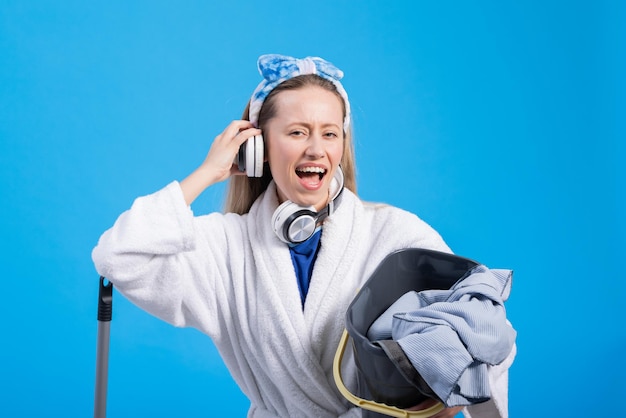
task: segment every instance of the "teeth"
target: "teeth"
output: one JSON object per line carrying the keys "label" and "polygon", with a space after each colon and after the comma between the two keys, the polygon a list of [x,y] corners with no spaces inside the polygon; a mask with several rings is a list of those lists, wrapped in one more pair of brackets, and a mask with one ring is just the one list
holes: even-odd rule
{"label": "teeth", "polygon": [[303,167],[305,168],[300,168],[296,169],[297,171],[304,172],[315,173],[324,174],[326,170],[320,167]]}

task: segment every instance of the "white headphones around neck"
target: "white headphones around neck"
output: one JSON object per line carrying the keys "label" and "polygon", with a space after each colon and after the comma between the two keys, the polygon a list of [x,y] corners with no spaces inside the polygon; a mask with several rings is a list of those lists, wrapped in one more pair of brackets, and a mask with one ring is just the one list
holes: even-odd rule
{"label": "white headphones around neck", "polygon": [[344,176],[340,165],[336,170],[330,186],[330,193],[332,197],[327,205],[321,210],[317,212],[314,207],[303,207],[290,201],[283,202],[274,212],[272,219],[272,224],[274,231],[280,240],[289,244],[296,244],[305,241],[314,234],[317,225],[333,213],[340,204],[344,185]]}

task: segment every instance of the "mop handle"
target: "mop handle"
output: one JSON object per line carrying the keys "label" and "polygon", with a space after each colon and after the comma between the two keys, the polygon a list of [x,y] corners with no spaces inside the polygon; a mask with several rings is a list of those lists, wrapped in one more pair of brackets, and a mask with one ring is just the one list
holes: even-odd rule
{"label": "mop handle", "polygon": [[110,323],[112,316],[112,293],[113,287],[111,282],[105,283],[106,279],[101,276],[100,281],[98,300],[98,312],[97,316],[98,324],[96,367],[95,400],[94,405],[94,418],[106,418],[106,405],[108,372],[109,341],[110,331]]}
{"label": "mop handle", "polygon": [[344,329],[340,342],[336,351],[333,363],[333,373],[336,385],[341,393],[348,401],[361,408],[397,418],[427,418],[432,416],[444,409],[444,405],[440,402],[428,408],[418,411],[411,411],[402,409],[382,403],[363,399],[351,393],[344,384],[341,374],[341,365],[343,357],[347,344],[349,336],[348,332]]}

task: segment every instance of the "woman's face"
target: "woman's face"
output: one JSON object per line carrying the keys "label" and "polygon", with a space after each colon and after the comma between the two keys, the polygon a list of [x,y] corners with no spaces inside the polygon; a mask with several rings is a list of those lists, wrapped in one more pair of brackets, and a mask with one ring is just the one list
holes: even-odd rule
{"label": "woman's face", "polygon": [[341,160],[343,151],[343,111],[341,99],[331,92],[316,86],[309,86],[301,89],[282,91],[275,96],[276,115],[267,122],[263,134],[266,145],[268,161],[272,175],[277,186],[279,202],[289,200],[302,206],[314,206],[319,212],[329,201],[329,187],[335,171]]}

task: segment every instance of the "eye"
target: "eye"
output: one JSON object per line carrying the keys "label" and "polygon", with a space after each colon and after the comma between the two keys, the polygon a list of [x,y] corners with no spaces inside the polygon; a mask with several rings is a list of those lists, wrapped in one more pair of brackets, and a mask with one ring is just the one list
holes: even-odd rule
{"label": "eye", "polygon": [[337,133],[333,132],[334,131],[330,131],[325,133],[324,132],[324,137],[329,139],[333,139],[338,137]]}
{"label": "eye", "polygon": [[290,136],[298,138],[301,137],[305,136],[306,134],[307,133],[302,130],[301,130],[295,129],[297,130],[292,130],[289,134]]}

